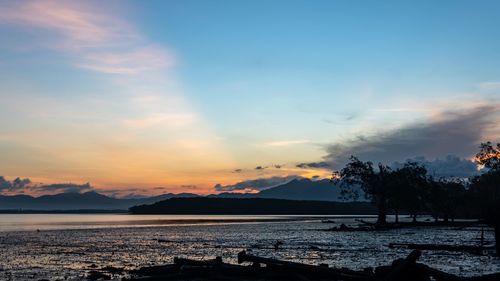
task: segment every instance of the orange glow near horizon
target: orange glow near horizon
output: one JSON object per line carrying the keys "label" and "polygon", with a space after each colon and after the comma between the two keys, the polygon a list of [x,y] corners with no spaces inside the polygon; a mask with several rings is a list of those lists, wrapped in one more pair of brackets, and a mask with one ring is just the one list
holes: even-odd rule
{"label": "orange glow near horizon", "polygon": [[[134,182],[130,179],[122,178],[123,182],[103,181],[93,181],[88,177],[77,180],[70,178],[29,177],[32,186],[40,186],[54,184],[70,184],[81,185],[86,183],[90,183],[91,187],[98,192],[119,197],[127,196],[131,194],[152,196],[168,193],[194,193],[204,195],[219,193],[221,192],[214,189],[215,184],[230,185],[239,182],[251,179],[264,178],[275,176],[282,176],[297,175],[306,178],[311,178],[315,177],[324,178],[328,178],[330,173],[327,171],[292,168],[268,171],[264,174],[252,171],[242,174],[235,173],[231,170],[207,172],[202,173],[193,171],[190,175],[172,177],[167,180],[151,177],[146,181],[140,181]],[[41,192],[34,188],[33,189],[27,188],[22,191],[22,194],[36,196],[60,193],[56,191],[52,192],[45,191]],[[255,193],[259,191],[248,187],[247,189],[234,191],[240,193]],[[8,195],[19,194],[19,192],[12,192],[4,191],[2,194]],[[14,180],[15,177],[7,176],[6,180]]]}
{"label": "orange glow near horizon", "polygon": [[[471,76],[473,80],[464,79],[462,71],[458,74],[456,83],[442,94],[438,92],[446,88],[424,74],[430,69],[453,70],[458,62],[451,59],[449,67],[434,64],[447,62],[440,52],[422,61],[415,54],[419,46],[400,39],[390,43],[404,44],[387,48],[364,41],[364,36],[325,36],[321,28],[349,35],[339,21],[345,20],[347,29],[360,26],[362,19],[326,14],[310,17],[300,9],[279,21],[273,16],[256,24],[254,16],[242,17],[237,13],[248,9],[236,9],[223,19],[216,18],[221,11],[218,5],[195,5],[166,1],[144,4],[138,1],[86,1],[26,0],[22,1],[0,1],[0,27],[3,37],[0,67],[0,175],[11,181],[18,177],[31,179],[33,188],[15,188],[4,182],[0,194],[50,194],[58,191],[35,189],[43,185],[70,183],[76,185],[90,183],[95,191],[115,196],[152,195],[187,192],[201,194],[217,193],[215,184],[230,185],[249,180],[277,177],[332,178],[332,170],[321,168],[333,163],[343,163],[346,154],[369,152],[370,157],[399,161],[396,157],[440,157],[443,152],[469,157],[472,140],[500,137],[500,97],[500,82],[491,80],[492,74]],[[474,112],[468,130],[464,130],[464,122],[456,122],[457,133],[438,139],[444,144],[432,149],[434,131],[424,130],[422,144],[416,142],[394,155],[377,142],[390,144],[422,141],[411,134],[399,136],[398,132],[414,131],[448,122]],[[407,53],[408,61],[394,58],[392,48],[416,47]],[[441,41],[435,42],[439,48],[428,48],[421,55],[444,49]],[[295,165],[326,160],[328,165],[299,165]],[[469,44],[449,44],[448,48],[469,48]],[[464,139],[459,145],[447,145],[458,136]],[[289,22],[301,21],[299,30],[284,19],[290,15]],[[485,33],[462,27],[473,36]],[[484,78],[488,78],[473,92],[468,91]],[[403,31],[402,36],[416,42],[413,35]],[[337,53],[318,45],[341,49]],[[248,188],[236,192],[254,192],[258,189]],[[273,36],[276,30],[283,31],[284,36]],[[475,64],[458,69],[477,69]],[[390,33],[405,30],[389,28]],[[342,73],[343,64],[351,66]],[[270,11],[281,5],[270,5]],[[328,9],[332,13],[344,9]],[[394,80],[394,72],[402,76]]]}

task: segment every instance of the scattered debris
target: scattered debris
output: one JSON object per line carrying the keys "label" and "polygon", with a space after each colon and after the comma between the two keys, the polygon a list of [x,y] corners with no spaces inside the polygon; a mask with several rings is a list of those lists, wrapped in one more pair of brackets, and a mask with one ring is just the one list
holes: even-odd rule
{"label": "scattered debris", "polygon": [[457,245],[435,244],[425,244],[403,243],[390,243],[388,248],[404,248],[416,250],[426,250],[441,251],[464,252],[477,255],[483,255],[487,254],[487,249],[493,249],[493,246],[489,246]]}
{"label": "scattered debris", "polygon": [[274,249],[277,250],[278,250],[281,245],[283,245],[283,242],[279,240],[274,244]]}
{"label": "scattered debris", "polygon": [[102,268],[102,270],[107,272],[115,274],[124,272],[125,271],[124,268],[122,268],[111,266],[106,266]]}
{"label": "scattered debris", "polygon": [[340,226],[329,228],[331,229],[327,229],[327,231],[344,231],[348,232],[353,231],[370,231],[375,230],[375,228],[371,226],[358,226],[354,227],[346,226],[348,225],[342,223]]}
{"label": "scattered debris", "polygon": [[221,257],[211,260],[200,261],[182,258],[174,258],[174,264],[161,266],[145,267],[131,272],[132,280],[182,280],[186,281],[193,280],[289,280],[298,280],[305,281],[309,280],[358,281],[396,281],[400,280],[419,281],[428,281],[432,279],[439,281],[487,281],[500,280],[500,273],[471,277],[461,277],[438,270],[417,262],[422,253],[418,250],[413,250],[406,258],[393,261],[391,265],[378,267],[374,269],[369,267],[359,271],[352,270],[345,268],[333,268],[325,264],[311,265],[251,255],[244,251],[238,253],[238,264],[251,263],[247,266],[224,263]]}
{"label": "scattered debris", "polygon": [[95,281],[98,280],[111,280],[111,276],[98,271],[91,271],[87,276],[87,280]]}

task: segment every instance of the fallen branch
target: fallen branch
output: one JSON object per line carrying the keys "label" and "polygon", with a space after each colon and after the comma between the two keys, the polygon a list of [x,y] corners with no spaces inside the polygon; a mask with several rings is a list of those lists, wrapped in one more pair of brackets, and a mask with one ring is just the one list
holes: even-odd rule
{"label": "fallen branch", "polygon": [[395,266],[393,268],[384,278],[383,280],[386,281],[392,281],[408,279],[404,277],[411,276],[410,273],[409,275],[411,269],[415,264],[418,259],[421,255],[421,252],[418,250],[414,250],[406,258],[402,260]]}
{"label": "fallen branch", "polygon": [[[181,281],[226,280],[259,281],[263,280],[276,281],[321,281],[325,280],[334,281],[397,281],[401,280],[416,281],[428,281],[432,279],[438,281],[495,281],[500,280],[500,273],[471,277],[461,277],[438,270],[417,262],[421,254],[420,250],[413,250],[406,258],[393,261],[391,265],[377,267],[375,270],[368,268],[363,271],[358,271],[342,268],[332,268],[325,265],[311,265],[250,255],[243,251],[238,254],[238,263],[251,262],[252,266],[247,266],[224,263],[220,257],[210,260],[201,261],[183,258],[174,258],[174,264],[162,266],[147,267],[131,271],[132,280],[168,280]],[[95,275],[89,275],[89,278],[103,277]]]}
{"label": "fallen branch", "polygon": [[486,250],[492,247],[481,246],[463,245],[457,245],[435,244],[425,244],[403,243],[390,243],[388,248],[404,248],[416,250],[437,250],[446,251],[465,252],[478,255],[484,255]]}

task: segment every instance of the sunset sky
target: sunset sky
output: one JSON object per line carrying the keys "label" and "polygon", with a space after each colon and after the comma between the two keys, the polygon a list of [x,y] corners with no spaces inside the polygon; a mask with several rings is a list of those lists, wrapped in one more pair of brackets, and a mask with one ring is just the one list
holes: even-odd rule
{"label": "sunset sky", "polygon": [[[0,1],[0,175],[9,180],[19,177],[31,179],[32,185],[58,183],[91,184],[96,190],[119,196],[173,192],[213,193],[220,191],[214,185],[231,186],[238,182],[257,179],[288,180],[294,176],[325,177],[344,164],[349,154],[359,155],[362,159],[390,163],[416,157],[439,165],[453,161],[456,174],[464,170],[482,140],[500,141],[500,1],[317,1],[272,0],[214,1]],[[32,190],[3,190],[3,193],[37,193]]]}

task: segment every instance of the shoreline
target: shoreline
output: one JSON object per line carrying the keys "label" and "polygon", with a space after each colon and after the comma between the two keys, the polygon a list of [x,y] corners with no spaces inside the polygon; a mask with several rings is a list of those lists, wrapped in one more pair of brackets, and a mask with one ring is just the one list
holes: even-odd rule
{"label": "shoreline", "polygon": [[[367,266],[376,267],[410,253],[408,248],[389,248],[390,243],[414,243],[423,244],[432,241],[438,244],[449,244],[450,238],[462,245],[470,245],[481,234],[477,228],[465,228],[458,232],[454,227],[442,227],[407,229],[398,229],[375,232],[333,232],[317,231],[321,228],[328,228],[332,224],[320,222],[321,218],[315,217],[312,223],[300,221],[308,217],[302,217],[280,222],[271,220],[255,223],[223,223],[209,225],[186,225],[142,227],[108,227],[101,225],[99,229],[75,229],[40,231],[23,231],[0,233],[0,245],[7,251],[0,255],[7,262],[0,273],[0,281],[4,277],[13,276],[17,280],[27,280],[34,274],[40,279],[52,280],[68,276],[69,280],[83,280],[92,271],[99,271],[112,267],[130,270],[150,265],[161,265],[170,264],[175,257],[187,258],[199,260],[220,256],[228,263],[237,264],[236,256],[239,252],[246,251],[254,255],[313,265],[325,263],[338,268],[346,267],[355,270],[361,270]],[[500,271],[500,260],[486,256],[480,256],[464,253],[437,251],[425,251],[420,261],[448,273],[471,276]],[[335,224],[357,222],[351,219],[335,219]],[[492,241],[492,233],[485,232],[485,241]],[[27,256],[31,262],[15,262],[24,261]]]}
{"label": "shoreline", "polygon": [[[57,217],[54,221],[40,221],[39,217],[45,214],[0,214],[0,233],[28,231],[29,232],[38,231],[42,232],[51,231],[82,230],[89,230],[127,228],[138,228],[188,226],[243,224],[284,223],[290,222],[317,223],[334,219],[370,219],[375,218],[371,215],[361,216],[337,216],[289,215],[260,215],[256,216],[248,215],[142,215],[120,214],[49,214]],[[2,221],[3,216],[8,216],[10,221]],[[29,223],[35,220],[34,225]],[[23,222],[23,219],[32,219],[28,220]]]}

